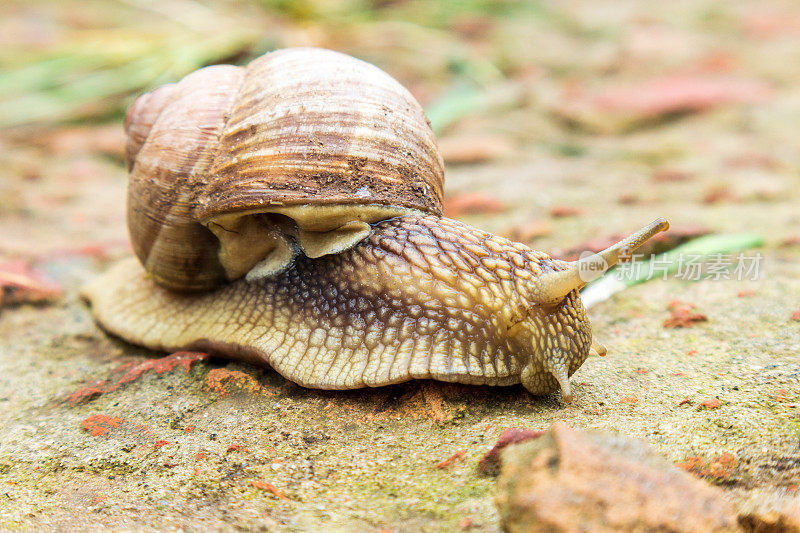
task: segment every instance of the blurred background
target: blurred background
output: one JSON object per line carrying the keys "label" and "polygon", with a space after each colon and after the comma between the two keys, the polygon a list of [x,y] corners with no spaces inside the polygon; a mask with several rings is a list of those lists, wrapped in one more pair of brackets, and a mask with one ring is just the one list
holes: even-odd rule
{"label": "blurred background", "polygon": [[[529,0],[521,1],[327,0],[224,2],[181,0],[27,1],[5,0],[0,8],[0,241],[0,253],[16,255],[93,242],[125,241],[121,215],[124,188],[122,116],[135,96],[206,65],[221,63],[243,64],[267,51],[288,46],[321,46],[345,52],[380,66],[407,86],[427,110],[448,166],[448,214],[524,241],[542,240],[543,247],[574,240],[595,235],[606,223],[591,222],[591,213],[630,212],[637,221],[678,212],[689,226],[726,224],[737,230],[768,216],[763,212],[750,219],[734,215],[736,202],[786,200],[797,185],[800,96],[795,89],[800,73],[800,16],[792,2],[750,2],[680,1],[663,3]],[[687,202],[706,208],[683,217]]]}

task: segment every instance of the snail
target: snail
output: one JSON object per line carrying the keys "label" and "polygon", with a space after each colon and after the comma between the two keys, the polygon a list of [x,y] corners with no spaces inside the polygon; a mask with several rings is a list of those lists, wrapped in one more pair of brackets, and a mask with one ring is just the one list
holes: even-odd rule
{"label": "snail", "polygon": [[[661,218],[601,253],[570,263],[441,215],[442,163],[421,108],[399,84],[373,66],[334,52],[312,49],[287,49],[265,55],[244,68],[244,78],[259,70],[253,85],[295,84],[291,66],[300,71],[296,89],[305,95],[295,107],[278,102],[279,111],[265,111],[259,96],[273,89],[246,88],[227,81],[237,67],[212,67],[196,72],[177,84],[142,96],[132,106],[127,118],[130,178],[128,224],[138,258],[124,259],[84,288],[83,293],[101,326],[131,342],[159,350],[197,349],[272,368],[299,385],[327,390],[382,386],[417,379],[493,385],[521,384],[533,395],[561,390],[564,401],[572,401],[569,378],[594,350],[602,355],[606,350],[594,340],[578,291],[587,280],[610,267],[669,225]],[[225,110],[193,109],[209,101],[226,105]],[[397,99],[398,109],[372,101],[384,96]],[[337,99],[315,98],[328,87],[336,87]],[[177,95],[188,87],[203,87],[192,98]],[[170,144],[181,131],[190,135],[187,143]],[[278,82],[267,65],[281,64]],[[321,107],[327,101],[334,119],[327,120]],[[202,168],[193,178],[179,173],[185,169]],[[276,138],[253,139],[261,133],[278,131]],[[358,81],[352,92],[337,87]],[[321,121],[321,134],[309,129]],[[156,232],[137,245],[136,238]],[[323,199],[312,199],[317,186]],[[268,170],[278,175],[273,186]],[[177,103],[190,109],[170,110]],[[176,240],[197,237],[197,243]]]}

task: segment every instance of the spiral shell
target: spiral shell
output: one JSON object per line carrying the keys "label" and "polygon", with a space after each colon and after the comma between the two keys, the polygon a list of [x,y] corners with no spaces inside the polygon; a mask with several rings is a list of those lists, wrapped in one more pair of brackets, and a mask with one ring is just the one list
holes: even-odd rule
{"label": "spiral shell", "polygon": [[444,166],[423,110],[408,91],[382,70],[346,55],[322,49],[298,48],[272,52],[243,67],[221,65],[197,70],[176,84],[166,85],[136,99],[126,116],[127,160],[130,175],[127,212],[128,225],[135,252],[151,277],[166,287],[179,290],[207,289],[240,277],[268,277],[286,269],[300,250],[311,258],[341,252],[369,236],[371,223],[404,214],[441,214]]}

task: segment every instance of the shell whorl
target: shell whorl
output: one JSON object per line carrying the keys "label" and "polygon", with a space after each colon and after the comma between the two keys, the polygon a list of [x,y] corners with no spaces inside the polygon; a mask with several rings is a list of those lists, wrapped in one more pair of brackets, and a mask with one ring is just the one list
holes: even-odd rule
{"label": "shell whorl", "polygon": [[239,280],[206,294],[176,294],[155,285],[134,261],[123,262],[84,290],[100,322],[109,330],[134,343],[162,350],[207,349],[237,359],[269,365],[294,382],[314,388],[340,389],[387,385],[421,377],[475,384],[507,385],[521,382],[538,395],[559,389],[553,368],[571,376],[587,357],[591,340],[589,324],[576,290],[555,306],[540,307],[528,299],[539,276],[566,268],[564,263],[527,247],[445,218],[406,216],[379,223],[370,237],[343,253],[314,260],[303,258],[280,276],[255,282]]}
{"label": "shell whorl", "polygon": [[176,96],[176,84],[167,84],[145,94],[136,99],[127,111],[124,126],[126,137],[126,161],[127,171],[131,170],[139,152],[146,140],[155,122],[163,110]]}
{"label": "shell whorl", "polygon": [[442,214],[443,164],[423,110],[406,89],[379,68],[342,54],[322,49],[299,48],[271,52],[244,67],[224,66],[207,67],[139,98],[132,106],[126,119],[128,165],[131,171],[128,200],[128,222],[135,253],[156,282],[178,290],[207,289],[244,275],[255,267],[271,275],[290,265],[296,246],[312,257],[341,252],[369,234],[368,224],[406,213]]}

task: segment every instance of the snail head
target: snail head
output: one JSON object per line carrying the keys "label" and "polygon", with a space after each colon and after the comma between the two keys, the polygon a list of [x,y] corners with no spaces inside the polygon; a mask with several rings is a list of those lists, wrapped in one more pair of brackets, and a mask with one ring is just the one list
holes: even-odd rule
{"label": "snail head", "polygon": [[522,315],[509,332],[511,337],[528,346],[531,351],[531,356],[521,372],[521,382],[529,391],[546,393],[560,387],[565,402],[572,399],[568,378],[582,365],[593,349],[598,355],[605,355],[606,351],[602,345],[592,340],[591,328],[578,291],[589,282],[603,274],[621,260],[631,256],[634,251],[656,234],[669,228],[668,222],[661,217],[625,239],[598,253],[586,254],[574,262],[551,260],[549,264],[550,270],[532,279],[526,305],[518,314]]}

